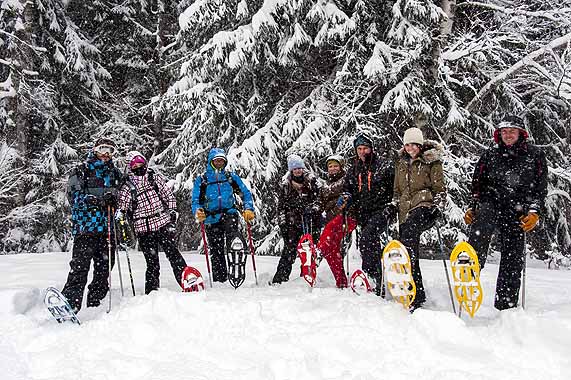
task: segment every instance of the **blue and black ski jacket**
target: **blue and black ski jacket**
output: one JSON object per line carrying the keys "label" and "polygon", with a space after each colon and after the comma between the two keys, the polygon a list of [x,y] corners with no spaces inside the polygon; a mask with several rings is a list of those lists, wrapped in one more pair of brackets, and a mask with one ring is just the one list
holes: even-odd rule
{"label": "blue and black ski jacket", "polygon": [[242,180],[236,173],[225,170],[225,167],[220,170],[216,170],[212,164],[212,160],[216,157],[222,157],[226,159],[225,150],[218,148],[214,148],[209,151],[207,166],[205,173],[197,177],[194,183],[192,198],[192,212],[195,216],[197,209],[202,208],[207,215],[204,224],[213,224],[219,222],[223,213],[234,214],[238,213],[236,202],[236,193],[242,193],[243,209],[254,211],[252,194]]}
{"label": "blue and black ski jacket", "polygon": [[[112,193],[115,200],[117,191],[122,179],[121,172],[115,167],[112,161],[104,162],[96,158],[92,151],[90,152],[86,161],[82,164],[75,168],[68,181],[68,197],[71,205],[72,221],[72,232],[73,236],[85,234],[100,234],[107,233],[107,205],[104,199],[106,193]],[[111,203],[113,210],[116,206],[116,200]]]}

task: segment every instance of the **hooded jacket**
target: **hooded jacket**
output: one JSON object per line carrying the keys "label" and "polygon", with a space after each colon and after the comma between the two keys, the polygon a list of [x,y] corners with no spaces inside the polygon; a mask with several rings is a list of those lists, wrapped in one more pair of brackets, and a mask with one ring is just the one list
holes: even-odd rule
{"label": "hooded jacket", "polygon": [[394,183],[394,193],[393,200],[399,204],[399,223],[402,224],[406,219],[408,213],[412,210],[418,207],[431,207],[435,205],[439,206],[445,200],[446,194],[442,164],[443,147],[439,143],[430,140],[426,140],[418,156],[414,160],[409,156],[403,148],[399,151],[399,159],[396,166],[396,171]]}
{"label": "hooded jacket", "polygon": [[236,194],[241,192],[244,210],[254,210],[252,194],[242,180],[236,173],[225,170],[226,165],[220,170],[215,169],[212,162],[215,157],[222,157],[226,159],[226,155],[223,149],[218,148],[214,148],[209,151],[208,157],[206,171],[197,177],[194,183],[192,198],[192,211],[193,216],[200,207],[208,214],[204,224],[211,224],[219,222],[223,213],[234,214],[238,213]]}

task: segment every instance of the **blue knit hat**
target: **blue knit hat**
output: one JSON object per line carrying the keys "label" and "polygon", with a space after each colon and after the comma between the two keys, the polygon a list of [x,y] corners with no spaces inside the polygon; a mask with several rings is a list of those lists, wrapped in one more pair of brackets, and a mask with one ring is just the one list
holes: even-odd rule
{"label": "blue knit hat", "polygon": [[293,171],[295,169],[304,169],[306,168],[303,160],[299,155],[295,154],[290,154],[287,159],[288,169],[289,171]]}
{"label": "blue knit hat", "polygon": [[373,147],[373,142],[371,138],[366,134],[362,132],[356,136],[356,137],[353,142],[354,149],[355,149],[359,146],[366,146],[372,149]]}

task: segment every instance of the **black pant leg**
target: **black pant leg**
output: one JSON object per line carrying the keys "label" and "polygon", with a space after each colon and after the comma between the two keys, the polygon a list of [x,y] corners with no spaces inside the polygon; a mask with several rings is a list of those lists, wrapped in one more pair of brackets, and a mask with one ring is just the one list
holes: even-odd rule
{"label": "black pant leg", "polygon": [[272,281],[274,283],[280,283],[288,281],[292,271],[292,267],[297,257],[297,245],[303,233],[301,226],[288,225],[285,232],[284,241],[284,248],[277,267],[276,272]]}
{"label": "black pant leg", "polygon": [[488,253],[491,238],[496,228],[497,222],[497,212],[492,205],[483,204],[478,211],[474,221],[470,228],[469,243],[476,251],[481,269],[483,269],[485,265]]}
{"label": "black pant leg", "polygon": [[434,224],[436,217],[432,212],[431,208],[425,207],[419,207],[410,211],[405,221],[400,225],[399,229],[400,241],[407,249],[409,253],[411,261],[412,276],[416,286],[416,292],[415,303],[421,303],[425,302],[426,298],[419,261],[420,257],[419,249],[421,233],[431,228]]}
{"label": "black pant leg", "polygon": [[94,269],[92,282],[88,285],[87,304],[88,307],[97,307],[107,294],[109,290],[109,257],[111,260],[111,264],[113,268],[115,256],[115,244],[113,239],[111,242],[111,256],[109,256],[109,248],[107,236],[98,236],[94,242],[95,247],[95,251],[93,255]]}
{"label": "black pant leg", "polygon": [[62,294],[66,297],[71,307],[77,311],[81,309],[84,291],[87,281],[92,256],[94,252],[94,241],[93,236],[87,235],[77,235],[74,239],[72,254],[72,258],[69,264],[70,270],[65,286],[62,290]]}
{"label": "black pant leg", "polygon": [[176,242],[173,236],[166,231],[166,227],[162,227],[158,232],[158,236],[159,244],[164,248],[165,254],[171,265],[174,276],[176,280],[179,285],[181,284],[181,279],[182,273],[186,265],[185,260],[178,249]]}
{"label": "black pant leg", "polygon": [[499,225],[498,243],[501,254],[501,258],[498,276],[496,286],[496,293],[494,306],[500,310],[517,307],[521,282],[521,276],[524,264],[524,233],[519,224],[513,220],[507,220]]}
{"label": "black pant leg", "polygon": [[158,252],[158,248],[159,240],[158,242],[157,232],[152,232],[140,235],[139,236],[139,245],[146,261],[145,290],[145,294],[149,294],[150,292],[159,288],[160,284],[160,266]]}
{"label": "black pant leg", "polygon": [[205,225],[212,270],[213,281],[218,282],[225,282],[227,279],[227,267],[226,258],[224,252],[225,231],[224,224],[224,220],[221,218],[219,222],[213,224]]}
{"label": "black pant leg", "polygon": [[362,270],[371,278],[376,280],[380,278],[381,274],[381,260],[382,248],[380,240],[381,235],[388,223],[381,213],[372,214],[367,220],[362,221],[361,237],[359,243],[362,260]]}

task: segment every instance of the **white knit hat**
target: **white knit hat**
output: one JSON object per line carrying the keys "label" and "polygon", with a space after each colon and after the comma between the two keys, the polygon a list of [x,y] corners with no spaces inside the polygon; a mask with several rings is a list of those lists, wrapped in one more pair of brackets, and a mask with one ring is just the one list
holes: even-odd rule
{"label": "white knit hat", "polygon": [[422,132],[419,128],[414,127],[406,130],[404,134],[403,141],[404,144],[414,144],[423,145],[424,143],[423,133]]}

